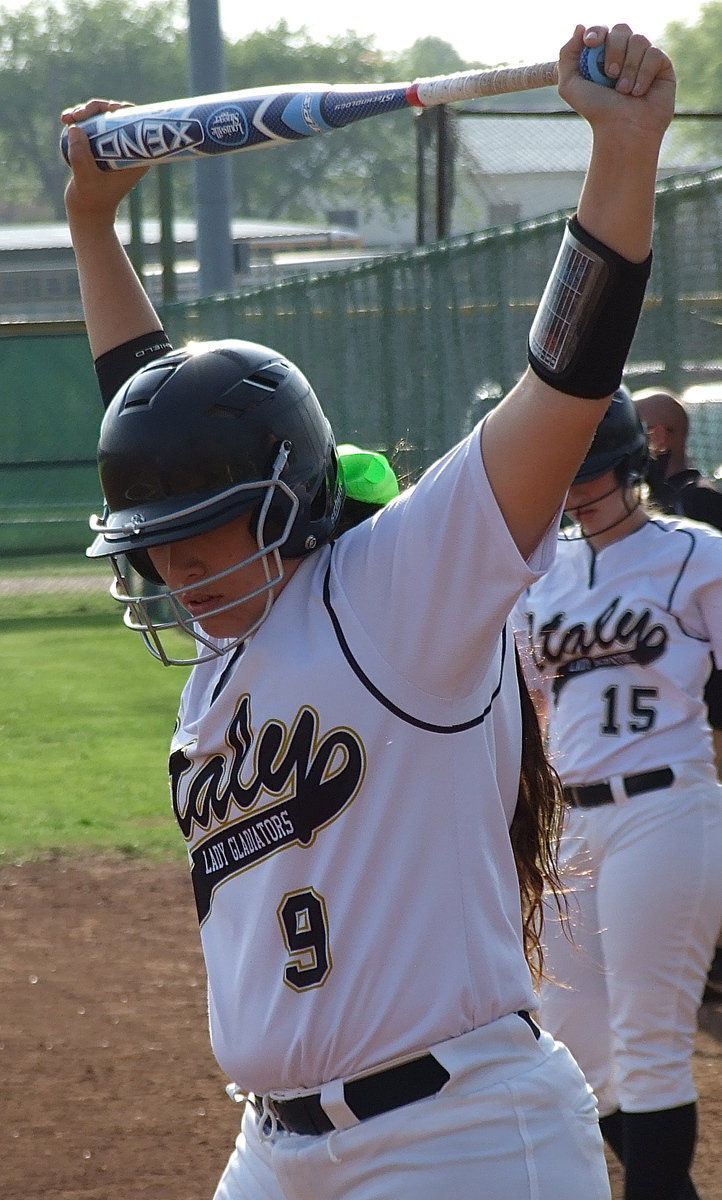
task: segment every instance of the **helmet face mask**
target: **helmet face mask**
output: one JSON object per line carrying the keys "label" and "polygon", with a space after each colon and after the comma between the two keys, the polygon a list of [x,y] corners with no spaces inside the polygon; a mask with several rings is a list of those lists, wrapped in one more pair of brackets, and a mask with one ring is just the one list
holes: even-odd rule
{"label": "helmet face mask", "polygon": [[[138,371],[115,396],[102,423],[98,452],[99,472],[105,498],[104,515],[90,519],[96,538],[86,553],[91,557],[110,557],[115,577],[110,593],[126,606],[125,625],[141,633],[148,650],[163,662],[186,665],[227,653],[253,633],[267,616],[284,575],[283,558],[300,558],[331,538],[338,522],[344,497],[332,431],[307,380],[295,366],[274,351],[252,343],[226,340],[168,354]],[[219,528],[247,513],[257,549],[222,571],[203,580],[204,585],[260,561],[263,580],[243,596],[194,618],[183,605],[182,595],[193,588],[166,588],[148,553],[149,549],[182,541]],[[230,638],[211,639],[201,629],[202,620],[266,594],[265,608]],[[179,627],[197,640],[196,656],[171,654],[162,643],[161,631]],[[161,590],[138,595],[127,564],[149,583],[163,585]]]}
{"label": "helmet face mask", "polygon": [[[280,551],[296,516],[299,501],[285,485],[276,480],[270,480],[255,526],[256,549],[252,554],[233,562],[229,566],[198,581],[173,588],[166,586],[156,571],[146,550],[131,552],[125,556],[109,555],[115,578],[110,589],[111,596],[125,606],[124,623],[130,630],[140,633],[149,652],[165,665],[189,666],[230,653],[256,630],[268,616],[278,587],[284,577],[284,566]],[[184,605],[183,598],[200,585],[214,585],[241,570],[245,570],[260,562],[265,582],[204,611],[203,617],[194,617]],[[219,640],[206,634],[203,629],[204,622],[248,603],[265,594],[264,608],[243,620],[240,610],[238,627],[233,636]],[[266,518],[275,488],[285,491],[288,504],[288,514],[284,526],[273,540],[266,542]],[[135,590],[123,559],[137,571],[136,555],[149,564],[150,571],[137,572],[150,582],[159,581],[162,586],[150,592]],[[165,636],[168,630],[180,630],[195,640],[195,654],[183,642],[176,653],[173,640]],[[238,490],[256,485],[239,485]],[[158,546],[169,544],[160,540]]]}

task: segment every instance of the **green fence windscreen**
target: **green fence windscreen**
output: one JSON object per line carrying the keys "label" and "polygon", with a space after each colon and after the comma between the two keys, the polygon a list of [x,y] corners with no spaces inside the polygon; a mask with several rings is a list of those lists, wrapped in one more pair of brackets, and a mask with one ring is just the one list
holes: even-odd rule
{"label": "green fence windscreen", "polygon": [[[190,339],[240,337],[271,345],[293,359],[310,378],[340,440],[388,449],[405,444],[401,467],[413,473],[444,451],[512,386],[526,366],[526,335],[558,248],[566,213],[447,241],[437,245],[365,262],[346,270],[301,277],[238,296],[166,306],[162,318],[175,345]],[[88,540],[87,515],[101,504],[97,478],[92,462],[101,409],[83,327],[0,326],[3,408],[0,448],[0,554],[82,548]],[[653,268],[644,308],[628,364],[627,382],[634,388],[659,383],[679,391],[692,384],[722,378],[722,178],[721,170],[690,178],[665,181],[658,189]],[[722,462],[722,402],[693,406],[689,452],[695,464],[710,472]]]}

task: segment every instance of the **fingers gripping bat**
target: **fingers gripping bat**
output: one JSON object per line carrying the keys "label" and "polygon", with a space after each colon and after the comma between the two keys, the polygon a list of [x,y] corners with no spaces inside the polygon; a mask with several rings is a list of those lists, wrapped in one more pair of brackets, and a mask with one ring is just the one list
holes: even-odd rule
{"label": "fingers gripping bat", "polygon": [[[101,170],[113,170],[187,157],[206,156],[301,140],[320,133],[344,127],[369,117],[411,107],[424,108],[451,102],[557,84],[557,63],[550,62],[535,65],[464,71],[448,75],[417,79],[411,83],[326,85],[308,84],[272,86],[129,107],[91,117],[80,123],[89,136],[92,151]],[[603,74],[603,46],[581,52],[580,73],[586,78],[612,88],[616,82]],[[68,162],[66,129],[61,136],[61,151]]]}

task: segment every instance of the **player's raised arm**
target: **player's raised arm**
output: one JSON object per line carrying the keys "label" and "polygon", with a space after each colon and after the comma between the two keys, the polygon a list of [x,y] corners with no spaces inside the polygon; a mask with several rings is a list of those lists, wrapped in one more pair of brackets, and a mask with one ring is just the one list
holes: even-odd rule
{"label": "player's raised arm", "polygon": [[115,224],[119,203],[145,173],[146,168],[109,172],[99,170],[92,155],[86,134],[76,123],[98,112],[113,110],[124,106],[124,102],[91,100],[62,112],[61,119],[68,128],[68,148],[72,174],[65,192],[66,211],[75,254],[86,325],[91,351],[95,359],[119,345],[160,329],[162,325],[132,265],[118,236]]}
{"label": "player's raised arm", "polygon": [[[529,337],[529,368],[514,389],[490,415],[484,426],[482,451],[490,481],[511,532],[523,554],[531,553],[560,504],[613,393],[618,386],[639,316],[651,262],[655,185],[660,146],[674,112],[675,78],[671,62],[662,51],[624,25],[616,25],[608,32],[605,26],[578,27],[559,55],[559,90],[562,97],[592,125],[592,151],[575,218],[569,224]],[[582,78],[578,65],[582,45],[599,45],[606,38],[605,71],[618,79],[615,88],[603,88]]]}

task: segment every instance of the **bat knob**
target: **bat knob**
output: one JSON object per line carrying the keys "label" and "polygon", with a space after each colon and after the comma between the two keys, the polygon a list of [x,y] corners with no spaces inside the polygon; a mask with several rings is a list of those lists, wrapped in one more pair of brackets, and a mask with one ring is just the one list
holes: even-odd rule
{"label": "bat knob", "polygon": [[580,74],[586,79],[602,86],[611,88],[615,86],[616,80],[606,75],[603,68],[605,46],[603,42],[599,47],[585,47],[580,54],[579,68]]}

